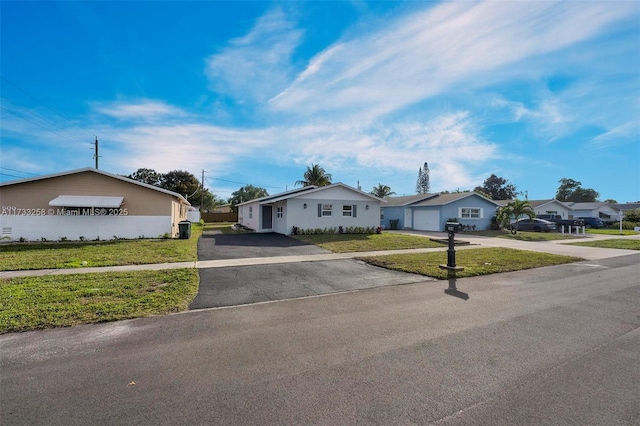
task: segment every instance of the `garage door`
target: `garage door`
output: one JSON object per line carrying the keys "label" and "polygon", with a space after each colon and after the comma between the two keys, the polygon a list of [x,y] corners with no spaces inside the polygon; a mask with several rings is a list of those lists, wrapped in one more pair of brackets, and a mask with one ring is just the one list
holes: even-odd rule
{"label": "garage door", "polygon": [[440,212],[432,210],[414,210],[414,224],[413,228],[416,230],[433,231],[441,231],[440,226]]}

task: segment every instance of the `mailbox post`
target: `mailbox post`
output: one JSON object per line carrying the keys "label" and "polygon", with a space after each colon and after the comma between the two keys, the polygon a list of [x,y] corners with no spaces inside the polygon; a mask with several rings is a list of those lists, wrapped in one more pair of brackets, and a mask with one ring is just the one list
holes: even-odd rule
{"label": "mailbox post", "polygon": [[465,268],[456,266],[455,251],[455,234],[460,231],[461,225],[456,222],[446,222],[445,228],[448,233],[448,240],[447,261],[447,265],[438,265],[442,269],[446,269],[449,283],[449,288],[444,290],[445,294],[451,295],[465,300],[469,300],[469,295],[466,293],[458,291],[456,287],[456,271],[461,271]]}
{"label": "mailbox post", "polygon": [[455,233],[459,232],[460,228],[460,224],[456,222],[446,222],[446,229],[448,233],[448,240],[447,261],[447,265],[446,265],[448,269],[456,269],[455,250]]}

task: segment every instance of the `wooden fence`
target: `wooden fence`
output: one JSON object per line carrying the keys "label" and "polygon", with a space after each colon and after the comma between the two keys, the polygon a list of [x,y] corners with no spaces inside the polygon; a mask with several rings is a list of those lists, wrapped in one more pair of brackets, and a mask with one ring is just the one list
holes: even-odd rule
{"label": "wooden fence", "polygon": [[238,214],[231,212],[229,213],[202,213],[201,216],[205,223],[216,222],[234,222],[234,223],[238,221]]}

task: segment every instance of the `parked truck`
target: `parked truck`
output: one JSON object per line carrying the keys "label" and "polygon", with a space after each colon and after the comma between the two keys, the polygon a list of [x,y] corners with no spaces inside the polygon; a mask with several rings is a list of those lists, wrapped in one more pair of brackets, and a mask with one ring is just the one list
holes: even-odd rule
{"label": "parked truck", "polygon": [[563,219],[560,215],[544,214],[536,215],[536,218],[542,219],[553,222],[556,224],[558,231],[562,231],[563,226],[565,230],[569,230],[569,227],[581,227],[585,225],[583,220],[579,218],[569,219]]}

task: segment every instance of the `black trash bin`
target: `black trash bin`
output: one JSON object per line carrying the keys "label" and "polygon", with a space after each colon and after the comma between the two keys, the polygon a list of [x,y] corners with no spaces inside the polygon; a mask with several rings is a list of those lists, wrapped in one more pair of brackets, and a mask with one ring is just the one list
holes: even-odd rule
{"label": "black trash bin", "polygon": [[179,229],[179,238],[182,239],[189,239],[191,235],[191,222],[189,221],[182,221],[178,223]]}
{"label": "black trash bin", "polygon": [[399,223],[399,219],[394,219],[396,220],[390,220],[390,226],[391,230],[397,230],[398,228]]}

